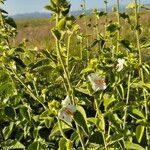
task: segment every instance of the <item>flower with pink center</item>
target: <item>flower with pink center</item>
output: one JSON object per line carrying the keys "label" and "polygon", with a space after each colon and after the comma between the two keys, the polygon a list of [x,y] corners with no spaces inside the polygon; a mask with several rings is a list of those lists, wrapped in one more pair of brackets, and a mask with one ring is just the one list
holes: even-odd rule
{"label": "flower with pink center", "polygon": [[92,73],[88,75],[88,78],[92,85],[92,88],[95,92],[99,90],[105,90],[107,86],[106,87],[105,78],[100,76],[96,73]]}
{"label": "flower with pink center", "polygon": [[62,104],[63,108],[59,111],[58,116],[58,118],[64,121],[69,124],[71,124],[73,118],[73,114],[76,110],[76,107],[75,106],[71,104],[71,101],[69,96],[67,96],[62,102]]}

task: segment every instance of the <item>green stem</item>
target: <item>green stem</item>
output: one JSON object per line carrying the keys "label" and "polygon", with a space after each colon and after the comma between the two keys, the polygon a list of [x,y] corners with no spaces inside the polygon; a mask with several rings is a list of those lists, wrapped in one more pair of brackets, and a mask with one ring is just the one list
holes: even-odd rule
{"label": "green stem", "polygon": [[59,127],[61,134],[62,135],[65,140],[66,138],[66,141],[69,140],[66,136],[63,131],[61,122],[59,118],[57,118]]}
{"label": "green stem", "polygon": [[80,44],[80,58],[82,61],[83,57],[83,41],[81,41]]}
{"label": "green stem", "polygon": [[[117,17],[119,27],[120,25],[120,14],[119,16],[120,10],[120,5],[119,1],[121,0],[117,0]],[[117,48],[116,52],[118,53],[119,49],[119,44],[120,34],[120,30],[118,28],[117,37]]]}
{"label": "green stem", "polygon": [[108,13],[107,4],[108,3],[107,0],[104,0],[104,6],[106,15],[105,18],[105,34],[106,36],[106,32],[107,22],[107,11]]}
{"label": "green stem", "polygon": [[96,112],[98,116],[99,119],[104,122],[104,131],[101,131],[104,143],[105,150],[108,150],[107,145],[106,139],[105,136],[105,122],[104,118],[101,113],[100,111],[98,102],[96,98],[94,98],[95,108],[96,106]]}
{"label": "green stem", "polygon": [[[87,19],[86,14],[87,16],[86,11],[86,4],[85,0],[81,0],[83,1],[83,11],[85,15],[84,20],[85,28],[85,32],[86,36],[88,32],[87,25]],[[86,39],[86,46],[88,47],[89,44],[88,37]]]}
{"label": "green stem", "polygon": [[67,81],[68,87],[69,85],[69,90],[73,89],[72,88],[71,84],[69,80],[69,76],[67,72],[67,70],[65,66],[63,61],[61,52],[59,42],[56,38],[57,48],[57,53],[61,64],[64,71],[65,77]]}
{"label": "green stem", "polygon": [[[69,75],[68,74],[70,73],[68,73],[63,61],[61,52],[59,42],[56,38],[57,53],[61,64],[65,75],[65,77],[67,81],[67,83],[69,87],[69,92],[71,90],[72,99],[72,103],[75,104],[74,100],[73,89],[69,79]],[[79,128],[76,122],[75,123],[77,130],[78,135],[82,146],[83,150],[85,150],[85,146],[81,135],[80,132]]]}
{"label": "green stem", "polygon": [[43,102],[39,99],[38,99],[37,95],[36,97],[35,95],[31,90],[31,89],[27,87],[24,83],[15,72],[13,69],[12,71],[18,81],[25,87],[32,98],[37,101],[46,109],[47,109],[47,108]]}
{"label": "green stem", "polygon": [[78,135],[80,140],[81,145],[83,150],[87,150],[86,149],[82,136],[80,132],[80,129],[78,125],[76,124],[78,123],[75,123],[77,130]]}
{"label": "green stem", "polygon": [[[140,45],[139,32],[137,27],[136,34],[137,43],[137,47],[139,54],[139,65],[143,64],[142,63],[142,60],[141,49]],[[148,121],[148,113],[149,115],[148,107],[148,103],[145,90],[144,89],[143,87],[144,104],[145,110],[145,116],[147,123]],[[140,14],[138,14],[140,10],[138,6],[137,0],[135,0],[135,6],[136,4],[135,11],[135,24],[138,28],[139,24],[139,22],[138,17],[139,19],[138,15]],[[148,127],[146,127],[146,137],[148,145],[149,148],[150,145],[150,140]],[[143,70],[141,67],[140,70],[139,74],[141,78],[142,83],[144,84],[144,75]],[[140,0],[139,0],[139,4],[140,2]]]}
{"label": "green stem", "polygon": [[99,30],[98,19],[96,15],[96,35],[98,39],[99,34]]}
{"label": "green stem", "polygon": [[65,81],[64,77],[62,76],[64,87],[67,94],[68,96],[69,94],[68,89],[66,84]]}
{"label": "green stem", "polygon": [[129,74],[128,79],[128,86],[127,91],[126,104],[124,118],[123,129],[127,128],[126,127],[127,111],[129,109],[127,108],[129,101],[130,87],[131,78],[131,74]]}
{"label": "green stem", "polygon": [[[141,52],[140,44],[139,40],[140,42],[139,37],[139,32],[137,28],[136,33],[137,47],[139,54],[139,64],[141,65],[142,61]],[[137,0],[135,0],[135,6],[136,4],[135,11],[135,26],[138,27],[139,26],[138,15],[138,9]]]}
{"label": "green stem", "polygon": [[71,37],[73,33],[71,33],[68,37],[67,50],[67,55],[66,62],[67,70],[69,73],[69,61],[70,49],[70,45]]}
{"label": "green stem", "polygon": [[36,96],[39,97],[38,91],[35,84],[35,81],[33,81],[33,85],[36,93]]}
{"label": "green stem", "polygon": [[[64,71],[66,78],[69,88],[70,91],[71,89],[72,93],[72,97],[74,97],[73,94],[73,89],[71,83],[70,83],[68,74],[62,59],[62,56],[60,50],[59,43],[57,40],[57,49],[59,58]],[[85,150],[85,146],[83,140],[82,141],[82,136],[81,136],[79,128],[76,122],[75,122],[78,134],[80,140],[83,150]],[[73,105],[75,103],[73,100]]]}

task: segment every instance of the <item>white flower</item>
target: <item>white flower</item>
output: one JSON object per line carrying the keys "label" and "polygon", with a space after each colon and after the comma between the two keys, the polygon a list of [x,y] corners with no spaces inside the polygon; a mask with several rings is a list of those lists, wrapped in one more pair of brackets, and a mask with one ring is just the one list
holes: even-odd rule
{"label": "white flower", "polygon": [[118,72],[120,72],[123,68],[124,62],[125,64],[125,59],[118,58],[118,63],[116,67]]}
{"label": "white flower", "polygon": [[58,118],[68,123],[69,124],[71,124],[73,116],[73,114],[76,110],[76,107],[75,106],[71,104],[71,101],[69,96],[67,96],[62,102],[62,104],[63,108],[59,111],[58,116]]}
{"label": "white flower", "polygon": [[67,97],[61,102],[63,103],[61,103],[63,107],[65,107],[69,105],[71,105],[71,101],[69,96],[65,96]]}
{"label": "white flower", "polygon": [[76,110],[76,107],[73,105],[68,105],[67,107],[63,107],[59,112],[58,114],[58,118],[61,119],[69,124],[71,124],[73,118],[73,114]]}
{"label": "white flower", "polygon": [[99,90],[105,90],[106,88],[105,78],[104,77],[100,77],[99,75],[95,73],[90,73],[92,74],[88,75],[88,78],[92,85],[92,88],[95,92]]}

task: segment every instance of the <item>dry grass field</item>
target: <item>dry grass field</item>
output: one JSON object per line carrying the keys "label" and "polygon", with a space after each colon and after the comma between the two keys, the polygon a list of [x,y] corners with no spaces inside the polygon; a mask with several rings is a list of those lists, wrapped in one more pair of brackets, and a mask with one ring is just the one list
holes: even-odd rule
{"label": "dry grass field", "polygon": [[[53,20],[52,19],[44,18],[40,18],[36,19],[32,19],[16,20],[17,25],[18,29],[18,33],[14,41],[13,41],[15,45],[17,45],[24,40],[28,41],[27,42],[27,46],[30,47],[37,47],[38,49],[51,48],[53,47],[54,40],[51,34],[51,31],[49,31],[53,28],[54,24]],[[150,11],[146,11],[146,12],[141,13],[140,19],[140,23],[141,23],[143,27],[143,31],[141,35],[141,41],[143,41],[145,39],[149,39],[150,37]],[[89,40],[90,41],[94,39],[96,35],[95,29],[93,27],[96,21],[94,16],[93,15],[86,17],[87,23],[92,25],[87,27],[88,28]],[[126,23],[125,25],[122,21],[122,30],[123,36],[129,39],[135,43],[135,37],[133,36],[129,26]],[[79,24],[81,32],[85,33],[85,27],[84,18],[80,18],[82,19],[77,19],[77,24]],[[105,20],[106,19],[102,18],[99,21],[99,31],[103,33],[104,28],[104,24]],[[148,60],[150,55],[150,51],[149,49],[145,49],[144,51],[143,49],[143,55],[146,60]],[[114,16],[114,14],[109,14],[108,22],[112,22],[116,20],[116,18],[111,16]],[[77,43],[76,38],[77,37],[73,36],[71,42],[72,42],[71,47],[71,48],[75,48],[73,43]]]}

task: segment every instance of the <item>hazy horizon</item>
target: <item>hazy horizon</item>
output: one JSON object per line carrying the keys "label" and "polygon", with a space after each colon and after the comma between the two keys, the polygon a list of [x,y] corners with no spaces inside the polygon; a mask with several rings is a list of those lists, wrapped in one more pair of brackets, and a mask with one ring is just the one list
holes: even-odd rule
{"label": "hazy horizon", "polygon": [[[9,14],[10,15],[22,14],[26,13],[30,13],[39,12],[39,13],[44,12],[49,12],[43,7],[48,4],[49,4],[49,0],[36,0],[36,3],[34,0],[30,0],[22,1],[22,2],[19,0],[6,0],[4,6],[2,6]],[[103,0],[86,0],[86,5],[87,9],[98,8],[103,8]],[[71,11],[80,10],[81,10],[80,5],[82,2],[82,0],[70,0],[72,5],[71,6]],[[134,1],[132,0],[122,0],[120,1],[121,5],[126,5],[130,2]],[[108,0],[109,7],[115,5],[116,0]],[[141,0],[141,3],[146,4],[150,4],[150,1],[148,0]]]}

